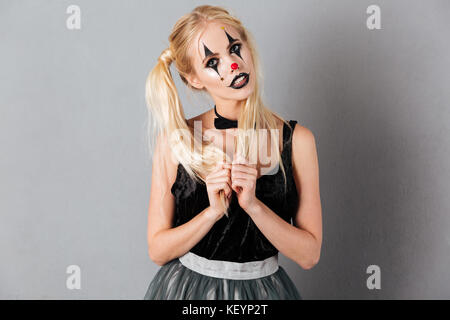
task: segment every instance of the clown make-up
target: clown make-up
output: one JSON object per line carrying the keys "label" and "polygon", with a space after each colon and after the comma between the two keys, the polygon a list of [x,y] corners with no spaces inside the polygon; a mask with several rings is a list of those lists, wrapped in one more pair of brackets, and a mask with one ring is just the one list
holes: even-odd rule
{"label": "clown make-up", "polygon": [[[227,50],[230,50],[230,54],[234,53],[243,61],[244,61],[241,55],[240,50],[242,45],[243,44],[239,43],[239,39],[235,39],[228,34],[225,30],[223,26],[222,28],[227,36],[228,42]],[[205,67],[214,69],[221,79],[223,81],[224,79],[220,74],[218,70],[218,60],[217,58],[214,58],[210,59],[206,62]],[[203,43],[205,58],[202,60],[206,60],[208,57],[213,56],[217,56],[218,54],[219,53],[214,53]],[[232,68],[232,72],[233,71],[237,68]],[[231,64],[234,65],[238,65],[235,63]]]}

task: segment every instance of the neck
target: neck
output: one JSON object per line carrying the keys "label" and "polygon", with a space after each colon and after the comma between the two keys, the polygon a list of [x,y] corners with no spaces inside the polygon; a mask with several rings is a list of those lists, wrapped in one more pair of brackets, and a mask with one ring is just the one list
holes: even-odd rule
{"label": "neck", "polygon": [[[238,120],[241,110],[242,107],[245,101],[246,100],[225,100],[223,101],[216,101],[215,106],[216,104],[216,110],[221,116],[226,118],[230,120]],[[212,112],[214,113],[214,109]]]}

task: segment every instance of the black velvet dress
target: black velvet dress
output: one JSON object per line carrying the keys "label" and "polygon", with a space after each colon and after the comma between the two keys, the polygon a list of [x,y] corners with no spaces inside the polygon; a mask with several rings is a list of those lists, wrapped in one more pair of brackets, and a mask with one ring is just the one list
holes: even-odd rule
{"label": "black velvet dress", "polygon": [[[277,264],[276,271],[269,275],[254,279],[232,279],[206,275],[195,271],[184,266],[177,257],[161,267],[151,282],[145,295],[144,299],[182,300],[227,299],[245,300],[278,299],[302,299],[291,279],[283,268]],[[232,262],[236,265],[247,264],[278,257],[278,251],[261,232],[250,217],[239,205],[236,195],[232,195],[228,217],[224,216],[218,220],[206,235],[189,252],[207,262],[210,260]],[[292,130],[284,123],[283,128],[283,139],[282,158],[286,174],[286,190],[284,183],[284,178],[280,167],[275,167],[274,172],[258,177],[255,191],[256,197],[287,222],[292,224],[299,205],[299,199],[293,175],[292,162]],[[178,165],[176,180],[170,190],[176,199],[175,210],[175,227],[190,221],[193,217],[209,206],[209,202],[205,184],[193,181],[189,176],[182,165]],[[293,129],[297,121],[292,120],[288,122]]]}

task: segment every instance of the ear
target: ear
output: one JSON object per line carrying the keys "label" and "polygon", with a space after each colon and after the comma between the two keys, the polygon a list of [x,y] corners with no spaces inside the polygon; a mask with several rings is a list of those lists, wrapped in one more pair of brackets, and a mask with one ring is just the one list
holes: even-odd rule
{"label": "ear", "polygon": [[190,83],[189,84],[195,88],[199,89],[203,89],[204,87],[201,83],[196,76],[191,74],[186,76],[186,80]]}

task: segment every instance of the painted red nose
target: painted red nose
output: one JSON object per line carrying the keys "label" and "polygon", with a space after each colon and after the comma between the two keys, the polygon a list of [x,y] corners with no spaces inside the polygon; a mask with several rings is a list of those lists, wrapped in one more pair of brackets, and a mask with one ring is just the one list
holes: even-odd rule
{"label": "painted red nose", "polygon": [[231,63],[231,69],[235,70],[238,69],[238,64],[237,63],[233,63],[232,65]]}

